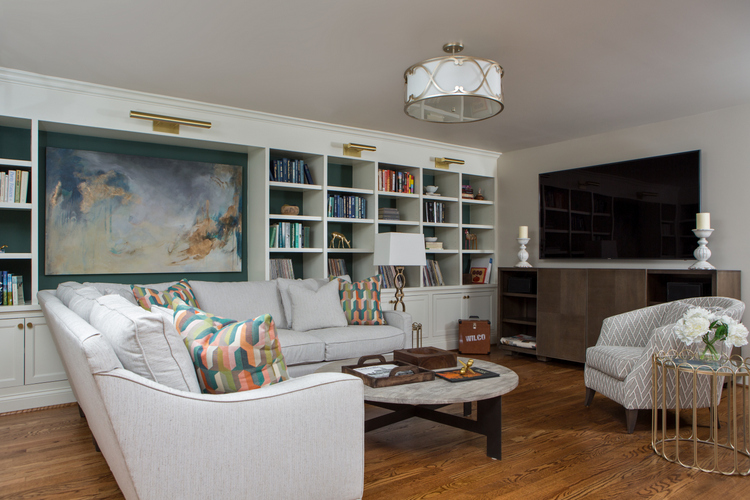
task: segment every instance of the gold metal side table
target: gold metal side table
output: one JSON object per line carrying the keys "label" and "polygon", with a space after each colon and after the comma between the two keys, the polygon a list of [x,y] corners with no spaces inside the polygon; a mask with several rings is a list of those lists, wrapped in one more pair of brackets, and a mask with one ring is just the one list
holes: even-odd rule
{"label": "gold metal side table", "polygon": [[[655,354],[653,358],[652,423],[652,447],[657,454],[670,462],[677,463],[687,468],[727,475],[750,475],[750,374],[750,360],[737,357],[715,361],[703,361],[693,352],[671,352]],[[709,408],[709,425],[698,427],[698,406]],[[681,425],[680,413],[691,413],[692,425]],[[726,402],[720,401],[721,389],[724,383],[728,381]],[[674,410],[674,422],[668,415],[665,409]]]}

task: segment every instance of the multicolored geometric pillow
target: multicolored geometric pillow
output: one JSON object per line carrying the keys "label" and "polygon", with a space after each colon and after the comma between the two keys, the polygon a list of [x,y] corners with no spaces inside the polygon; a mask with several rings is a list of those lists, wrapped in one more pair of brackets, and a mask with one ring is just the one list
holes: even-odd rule
{"label": "multicolored geometric pillow", "polygon": [[133,285],[131,287],[134,296],[139,305],[143,308],[150,311],[151,305],[155,305],[175,309],[171,306],[174,298],[180,298],[188,305],[198,308],[199,307],[196,300],[195,295],[190,286],[188,280],[183,279],[163,292],[154,289]]}
{"label": "multicolored geometric pillow", "polygon": [[339,294],[343,309],[349,325],[385,325],[386,323],[381,310],[381,301],[380,297],[381,285],[381,276],[377,275],[362,281],[352,283],[339,280]]}
{"label": "multicolored geometric pillow", "polygon": [[175,326],[186,344],[194,364],[202,392],[212,394],[229,393],[255,389],[289,379],[285,362],[272,317],[268,314],[243,322],[212,315],[190,306],[179,299],[174,299]]}

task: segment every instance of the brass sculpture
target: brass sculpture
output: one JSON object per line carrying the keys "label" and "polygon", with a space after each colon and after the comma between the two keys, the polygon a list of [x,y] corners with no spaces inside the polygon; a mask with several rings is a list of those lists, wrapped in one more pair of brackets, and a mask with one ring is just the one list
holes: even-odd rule
{"label": "brass sculpture", "polygon": [[461,359],[457,360],[463,365],[459,372],[461,375],[472,374],[477,374],[471,368],[472,364],[473,366],[474,361],[473,359],[469,359],[467,363],[464,363]]}
{"label": "brass sculpture", "polygon": [[[351,243],[349,239],[348,239],[342,234],[338,232],[332,232],[332,238],[330,242],[329,247],[330,248],[351,248]],[[338,242],[339,246],[337,247],[336,244]]]}

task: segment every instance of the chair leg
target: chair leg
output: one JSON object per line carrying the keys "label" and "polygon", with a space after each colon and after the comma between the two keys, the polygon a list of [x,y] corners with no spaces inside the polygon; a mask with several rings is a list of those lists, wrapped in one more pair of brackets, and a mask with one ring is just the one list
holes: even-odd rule
{"label": "chair leg", "polygon": [[586,390],[585,400],[584,404],[587,408],[590,406],[593,400],[595,393],[596,392],[592,389],[587,387]]}
{"label": "chair leg", "polygon": [[626,425],[628,434],[632,434],[634,431],[637,419],[638,411],[637,409],[626,409]]}

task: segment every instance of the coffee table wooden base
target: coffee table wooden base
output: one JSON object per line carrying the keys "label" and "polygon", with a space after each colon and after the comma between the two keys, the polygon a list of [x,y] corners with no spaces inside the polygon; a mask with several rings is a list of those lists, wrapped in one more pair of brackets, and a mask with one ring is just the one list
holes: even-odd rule
{"label": "coffee table wooden base", "polygon": [[437,411],[439,409],[449,405],[415,405],[374,402],[370,401],[368,404],[391,410],[391,413],[372,418],[365,421],[365,432],[369,432],[413,417],[417,417],[464,430],[484,435],[487,439],[487,456],[496,460],[501,460],[501,396],[477,402],[477,419],[464,418],[471,415],[471,402],[464,403],[464,417],[458,416]]}

